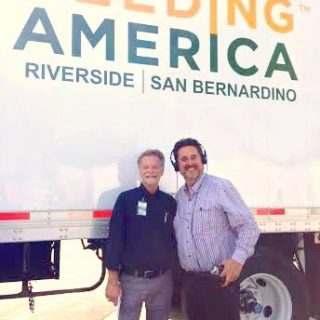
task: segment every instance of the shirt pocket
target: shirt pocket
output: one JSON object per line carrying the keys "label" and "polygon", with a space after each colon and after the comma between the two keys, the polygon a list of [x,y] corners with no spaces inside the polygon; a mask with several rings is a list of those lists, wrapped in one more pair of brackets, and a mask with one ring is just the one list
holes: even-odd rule
{"label": "shirt pocket", "polygon": [[[207,204],[203,204],[203,206],[199,207],[194,216],[193,227],[193,233],[196,235],[205,235],[212,234],[218,232],[219,232],[220,218],[220,213],[219,215],[220,209],[216,206],[209,203],[205,203]],[[220,231],[221,233],[221,228]]]}
{"label": "shirt pocket", "polygon": [[174,217],[171,213],[167,212],[165,212],[163,216],[163,220],[162,222],[164,231],[164,235],[169,238],[166,239],[171,239],[171,238],[174,233],[173,225]]}

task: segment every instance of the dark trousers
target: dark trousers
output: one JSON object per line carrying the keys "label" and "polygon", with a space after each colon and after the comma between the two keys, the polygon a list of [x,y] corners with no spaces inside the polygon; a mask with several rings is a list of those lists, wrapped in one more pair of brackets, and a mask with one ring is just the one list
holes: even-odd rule
{"label": "dark trousers", "polygon": [[190,320],[240,320],[239,301],[239,284],[237,283],[232,284],[225,288],[222,288],[218,278],[208,273],[189,273],[185,273],[186,303],[186,307],[188,318]]}

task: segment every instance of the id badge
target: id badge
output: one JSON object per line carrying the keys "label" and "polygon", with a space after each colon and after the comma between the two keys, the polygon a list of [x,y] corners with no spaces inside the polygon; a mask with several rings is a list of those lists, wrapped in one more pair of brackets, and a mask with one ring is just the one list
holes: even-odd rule
{"label": "id badge", "polygon": [[147,214],[147,202],[143,201],[138,201],[137,210],[137,215],[142,216],[146,216]]}

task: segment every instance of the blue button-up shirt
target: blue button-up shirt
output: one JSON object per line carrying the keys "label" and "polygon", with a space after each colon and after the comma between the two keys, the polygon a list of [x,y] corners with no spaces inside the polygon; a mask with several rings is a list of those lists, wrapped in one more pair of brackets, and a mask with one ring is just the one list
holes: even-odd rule
{"label": "blue button-up shirt", "polygon": [[233,185],[227,180],[209,175],[204,174],[188,192],[185,186],[181,187],[176,196],[178,208],[174,223],[175,232],[178,245],[178,252],[181,265],[186,271],[211,271],[214,265],[220,265],[224,259],[233,259],[243,265],[247,258],[252,255],[254,251],[254,247],[259,236],[259,230],[250,211]]}
{"label": "blue button-up shirt", "polygon": [[[126,191],[120,194],[113,209],[113,214],[110,223],[109,235],[107,243],[106,265],[109,270],[118,270],[122,267],[141,269],[150,269],[169,268],[172,262],[175,243],[173,221],[176,209],[176,203],[173,197],[159,190],[155,194],[151,194],[141,185],[141,187]],[[139,208],[142,202],[145,206]]]}

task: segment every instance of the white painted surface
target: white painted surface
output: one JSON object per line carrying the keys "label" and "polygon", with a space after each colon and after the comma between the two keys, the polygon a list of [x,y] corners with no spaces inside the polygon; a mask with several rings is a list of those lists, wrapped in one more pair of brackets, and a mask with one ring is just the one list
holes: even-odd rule
{"label": "white painted surface", "polygon": [[[111,1],[111,6],[102,6],[71,0],[50,0],[43,2],[36,0],[12,0],[6,2],[6,8],[0,11],[0,30],[6,30],[1,35],[0,69],[1,102],[0,117],[0,210],[88,209],[102,206],[110,209],[120,191],[136,185],[135,159],[140,152],[151,147],[160,148],[168,158],[173,145],[177,139],[190,136],[198,138],[207,149],[209,164],[208,172],[229,178],[236,186],[250,207],[299,207],[320,206],[319,120],[320,116],[318,84],[320,47],[319,42],[314,40],[314,26],[320,19],[319,2],[290,2],[290,9],[282,5],[276,6],[272,15],[275,24],[284,25],[280,15],[292,15],[295,24],[292,32],[280,33],[271,29],[264,15],[264,1],[257,1],[257,28],[251,29],[238,11],[235,26],[227,24],[228,1],[219,1],[218,13],[219,53],[210,52],[210,1],[202,1],[198,14],[186,19],[167,16],[166,1],[146,1],[156,8],[154,14],[124,9],[123,1]],[[293,102],[229,97],[222,94],[199,94],[192,91],[192,82],[198,79],[215,82],[289,89],[297,91],[297,100]],[[81,58],[72,56],[72,15],[82,16],[93,32],[106,18],[115,21],[115,61],[106,61],[104,39],[94,49],[83,35]],[[54,52],[50,43],[28,42],[23,50],[12,49],[34,9],[41,5],[64,52],[60,55]],[[61,66],[90,70],[128,72],[134,74],[135,88],[62,80]],[[178,68],[170,67],[170,30],[177,29],[194,33],[200,43],[199,51],[194,57],[201,70],[192,70],[181,56]],[[138,39],[151,41],[155,48],[138,48],[138,56],[159,58],[158,66],[128,62],[128,32],[130,23],[137,23],[157,27],[157,33],[139,31]],[[284,43],[298,77],[297,81],[291,80],[287,72],[275,71],[270,79],[264,76],[277,43]],[[240,65],[247,68],[255,64],[260,71],[249,77],[238,75],[231,67],[227,57],[230,44],[237,38],[249,38],[257,44],[257,51],[244,46],[237,51],[237,58]],[[155,75],[172,79],[186,79],[190,88],[185,92],[152,89],[151,77]],[[51,73],[56,74],[56,80],[51,79],[48,70],[45,79],[25,75],[27,62],[51,67]],[[162,183],[164,190],[176,192],[176,180],[172,169],[168,163]],[[209,60],[218,55],[219,71],[210,73]],[[34,32],[45,33],[39,20]],[[181,47],[190,47],[189,39],[181,39]],[[184,0],[176,1],[178,7],[186,9]],[[301,11],[302,4],[312,9]],[[141,89],[144,75],[145,89]]]}

